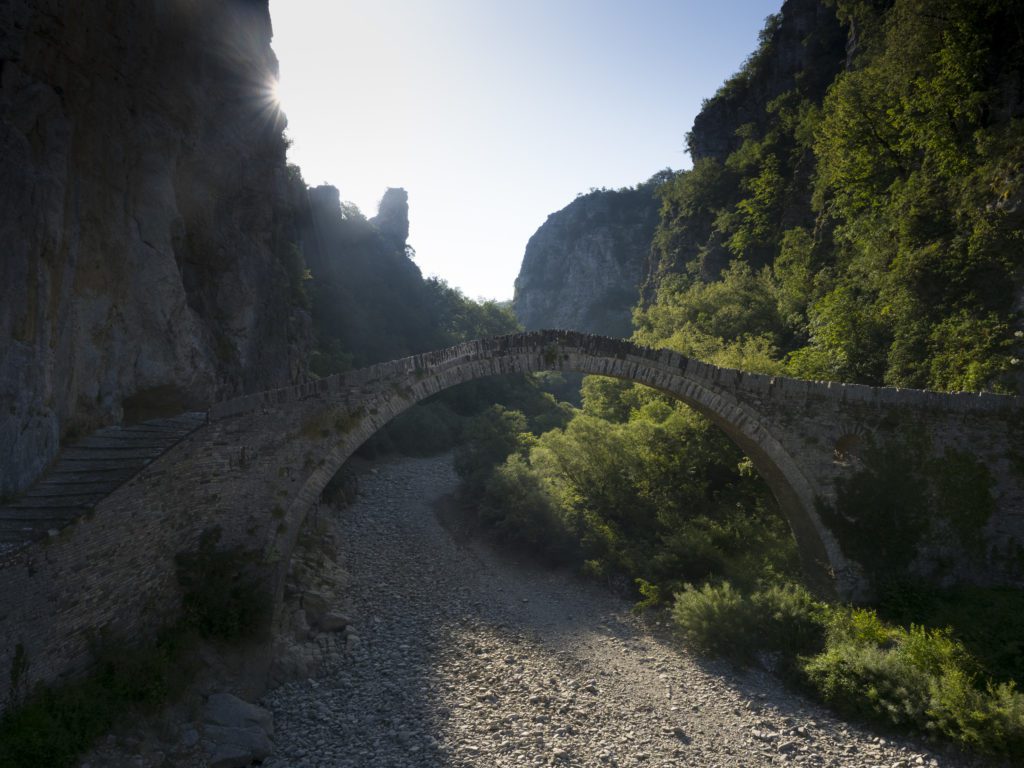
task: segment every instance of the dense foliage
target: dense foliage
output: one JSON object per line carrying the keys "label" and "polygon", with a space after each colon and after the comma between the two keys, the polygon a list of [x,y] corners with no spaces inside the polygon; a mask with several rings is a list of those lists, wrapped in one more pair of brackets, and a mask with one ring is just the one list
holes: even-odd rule
{"label": "dense foliage", "polygon": [[[497,403],[530,416],[536,430],[541,431],[563,425],[570,415],[547,390],[552,382],[526,377],[495,376],[469,382],[441,392],[407,411],[374,436],[362,450],[364,455],[395,451],[410,455],[430,455],[451,449],[465,440],[464,434],[472,419]],[[460,291],[435,278],[423,282],[428,299],[424,321],[425,335],[432,340],[426,348],[433,349],[454,345],[459,342],[515,332],[520,328],[508,307],[493,301],[478,302],[469,299]]]}
{"label": "dense foliage", "polygon": [[[499,540],[560,564],[568,564],[620,588],[632,585],[640,605],[659,607],[670,603],[674,620],[691,647],[740,662],[765,664],[845,713],[892,727],[946,738],[967,747],[1016,756],[1024,754],[1024,697],[1014,686],[1024,678],[1018,616],[1024,616],[1024,592],[973,588],[941,591],[876,574],[886,587],[877,611],[822,603],[801,587],[794,543],[766,488],[747,461],[717,429],[691,411],[643,387],[596,377],[584,379],[583,406],[565,427],[540,433],[523,414],[497,406],[475,420],[457,454],[457,466],[481,520]],[[850,498],[866,494],[883,505],[908,504],[923,515],[926,485],[912,483],[902,496],[889,494],[895,481],[872,474],[874,466],[894,472],[969,478],[970,492],[988,491],[984,473],[951,471],[960,458],[946,455],[937,467],[908,467],[883,455],[864,472]],[[894,533],[884,547],[905,546],[904,539]],[[908,537],[921,520],[910,515]],[[943,515],[941,499],[932,510]]]}
{"label": "dense foliage", "polygon": [[[414,252],[405,242],[402,221],[404,201],[391,208],[392,220],[368,219],[354,206],[341,201],[333,187],[310,188],[304,216],[305,242],[301,256],[308,268],[302,291],[307,297],[317,345],[309,365],[314,376],[326,376],[379,362],[455,345],[463,341],[516,332],[520,327],[507,304],[489,300],[474,301],[439,278],[424,278],[413,260]],[[360,451],[367,456],[396,450],[410,455],[428,455],[451,449],[460,442],[468,420],[496,402],[529,413],[551,428],[564,422],[565,416],[556,403],[533,379],[499,377],[473,382],[441,393],[401,415],[369,441]]]}
{"label": "dense foliage", "polygon": [[457,456],[457,468],[468,482],[468,491],[479,497],[480,516],[504,539],[582,567],[588,572],[616,582],[639,583],[650,601],[682,587],[683,583],[725,573],[748,588],[779,575],[796,576],[795,544],[770,495],[748,461],[722,433],[692,411],[645,388],[591,376],[584,381],[583,407],[565,427],[535,436],[521,414],[495,410],[478,419]]}
{"label": "dense foliage", "polygon": [[692,647],[745,663],[762,654],[790,678],[849,715],[932,736],[942,736],[967,747],[1014,756],[1024,755],[1024,696],[1013,682],[994,682],[981,673],[978,661],[948,629],[929,629],[914,623],[905,628],[883,622],[874,610],[822,604],[797,587],[773,587],[745,595],[726,582],[689,588],[677,595],[672,615]]}
{"label": "dense foliage", "polygon": [[[645,342],[764,370],[780,370],[803,377],[930,388],[1009,391],[1019,387],[1021,348],[1021,249],[1024,244],[1024,106],[1019,91],[1024,74],[1024,10],[1015,2],[899,0],[893,4],[835,0],[837,17],[857,33],[848,68],[839,72],[823,96],[800,84],[775,96],[746,122],[725,126],[735,131],[737,147],[724,156],[697,157],[693,169],[662,187],[662,223],[654,244],[658,263],[651,303],[637,314],[638,337]],[[766,58],[785,21],[773,18],[748,69]]]}
{"label": "dense foliage", "polygon": [[81,755],[100,737],[122,721],[126,715],[157,711],[171,697],[180,693],[191,674],[197,648],[193,639],[177,627],[161,634],[157,640],[143,648],[108,648],[100,654],[92,673],[85,679],[50,688],[41,687],[16,709],[7,711],[0,720],[0,768],[35,768],[39,766],[61,767],[79,765]]}
{"label": "dense foliage", "polygon": [[[954,390],[1019,391],[1024,375],[1024,270],[1024,8],[1011,0],[826,0],[825,4],[789,0],[765,28],[759,49],[708,103],[688,138],[695,166],[663,183],[661,221],[653,243],[652,269],[634,320],[634,340],[725,366],[801,377]],[[702,417],[644,388],[590,376],[583,384],[583,406],[565,427],[541,434],[522,414],[496,409],[476,423],[459,455],[459,468],[486,524],[501,538],[614,582],[633,584],[642,605],[671,605],[676,622],[693,647],[740,661],[767,663],[847,713],[993,752],[1024,755],[1024,697],[1013,686],[1023,678],[1017,615],[1024,615],[1020,591],[966,588],[942,592],[908,582],[884,564],[906,561],[921,538],[945,533],[971,546],[991,510],[991,474],[969,456],[953,452],[908,467],[900,456],[868,451],[864,471],[847,480],[831,523],[841,525],[868,513],[901,521],[886,542],[849,540],[882,592],[877,611],[822,604],[799,587],[794,543],[772,499],[748,460]],[[810,31],[786,14],[815,14]],[[804,71],[786,69],[793,57],[803,56]]]}
{"label": "dense foliage", "polygon": [[310,190],[306,218],[306,241],[302,255],[309,269],[304,289],[309,295],[316,350],[310,364],[313,374],[324,376],[455,344],[460,341],[511,332],[519,327],[508,307],[493,301],[474,301],[439,278],[424,279],[412,256],[413,250],[374,220],[367,219],[356,207],[340,201],[334,188],[323,187]]}

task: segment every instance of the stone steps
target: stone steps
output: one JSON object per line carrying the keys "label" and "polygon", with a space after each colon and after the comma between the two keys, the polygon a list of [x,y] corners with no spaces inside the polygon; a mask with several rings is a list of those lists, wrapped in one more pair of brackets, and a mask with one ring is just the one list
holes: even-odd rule
{"label": "stone steps", "polygon": [[100,501],[189,434],[206,423],[206,413],[187,413],[176,417],[158,419],[127,427],[105,427],[63,449],[50,469],[23,495],[0,506],[0,552],[8,551],[57,531],[92,508]]}
{"label": "stone steps", "polygon": [[77,445],[66,449],[64,458],[73,461],[99,459],[120,460],[151,459],[164,453],[173,443],[166,444],[162,443],[158,445],[138,446],[123,448],[91,447],[85,446],[81,447]]}
{"label": "stone steps", "polygon": [[123,460],[118,458],[108,459],[78,459],[62,456],[59,464],[53,466],[45,478],[50,479],[55,479],[66,476],[77,477],[87,476],[92,477],[102,477],[106,473],[114,473],[128,471],[133,475],[138,471],[130,469]]}
{"label": "stone steps", "polygon": [[170,431],[162,431],[158,434],[150,433],[139,436],[90,436],[77,443],[75,447],[81,449],[96,449],[130,450],[141,448],[149,449],[155,447],[162,447],[172,445],[178,440]]}
{"label": "stone steps", "polygon": [[6,505],[2,510],[12,510],[23,511],[35,509],[51,509],[63,507],[90,507],[109,493],[109,491],[100,491],[86,494],[35,496],[28,495],[21,497]]}

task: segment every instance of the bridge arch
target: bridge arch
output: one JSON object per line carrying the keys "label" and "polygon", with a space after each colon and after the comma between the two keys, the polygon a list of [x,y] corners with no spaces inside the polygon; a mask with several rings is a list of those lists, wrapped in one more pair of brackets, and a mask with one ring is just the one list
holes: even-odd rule
{"label": "bridge arch", "polygon": [[807,584],[819,595],[853,597],[862,591],[860,570],[845,559],[833,535],[819,517],[816,506],[820,492],[787,445],[784,425],[758,407],[759,401],[779,396],[776,379],[712,366],[666,350],[652,350],[625,341],[570,332],[542,331],[487,339],[371,367],[292,388],[219,404],[210,413],[212,421],[270,405],[278,409],[294,403],[303,413],[304,423],[318,425],[322,439],[313,441],[321,460],[304,478],[286,513],[288,537],[274,537],[273,545],[281,555],[277,584],[283,585],[291,550],[305,516],[331,478],[354,451],[389,421],[413,405],[445,389],[486,376],[556,370],[602,375],[644,384],[680,400],[709,418],[749,457],[774,494],[796,540]]}
{"label": "bridge arch", "polygon": [[[577,371],[640,382],[682,400],[710,418],[750,457],[776,496],[797,540],[808,582],[818,593],[856,600],[869,596],[871,568],[844,557],[840,542],[858,554],[889,534],[899,510],[880,521],[838,520],[844,481],[861,471],[864,444],[894,447],[915,461],[942,467],[951,459],[975,462],[992,482],[984,489],[990,514],[982,521],[968,508],[938,508],[909,562],[892,563],[898,570],[945,584],[1024,587],[1024,477],[1017,460],[1024,433],[1024,398],[980,393],[945,393],[794,380],[718,368],[669,351],[644,348],[628,342],[563,331],[541,331],[480,340],[291,387],[254,394],[213,405],[202,424],[62,528],[0,555],[0,617],[0,669],[32,660],[20,685],[30,688],[88,668],[92,638],[103,632],[134,639],[176,618],[182,608],[175,554],[194,552],[205,531],[220,529],[221,546],[261,555],[273,587],[282,595],[292,551],[305,517],[336,470],[373,433],[408,407],[448,387],[486,376],[549,370]],[[9,698],[12,682],[0,682],[0,712]],[[927,438],[907,448],[906,429]],[[965,522],[971,524],[969,540],[960,536]]]}

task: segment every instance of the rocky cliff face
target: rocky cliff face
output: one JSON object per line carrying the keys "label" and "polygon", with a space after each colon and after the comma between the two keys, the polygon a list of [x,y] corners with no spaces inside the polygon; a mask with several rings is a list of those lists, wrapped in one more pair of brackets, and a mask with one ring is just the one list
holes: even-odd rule
{"label": "rocky cliff face", "polygon": [[847,31],[837,20],[834,8],[818,0],[786,0],[777,15],[771,17],[763,32],[760,47],[734,75],[703,106],[686,138],[692,161],[707,157],[722,161],[743,142],[736,130],[746,124],[753,124],[762,130],[769,117],[766,106],[781,94],[794,88],[819,100],[837,73],[845,64],[849,55]]}
{"label": "rocky cliff face", "polygon": [[303,188],[287,174],[282,119],[269,95],[277,64],[270,47],[271,27],[266,0],[230,0],[206,4],[191,0],[115,0],[105,3],[70,3],[57,0],[6,0],[0,3],[0,237],[4,250],[0,265],[0,468],[0,494],[13,493],[31,481],[51,459],[63,437],[95,426],[200,406],[223,396],[292,382],[303,375],[309,323],[290,288],[296,268],[292,214]]}
{"label": "rocky cliff face", "polygon": [[579,197],[563,209],[551,215],[528,242],[520,272],[516,280],[513,308],[517,317],[527,330],[550,328],[582,331],[612,336],[628,337],[631,333],[631,309],[638,302],[640,284],[657,222],[659,203],[653,192],[666,175],[659,175],[633,189],[597,191]]}
{"label": "rocky cliff face", "polygon": [[379,205],[378,212],[370,221],[381,237],[386,250],[395,253],[405,253],[409,231],[409,217],[408,194],[403,188],[388,188],[383,196]]}
{"label": "rocky cliff face", "polygon": [[312,278],[309,284],[318,348],[313,360],[313,370],[321,376],[430,349],[436,339],[423,278],[407,247],[409,225],[407,192],[399,187],[386,190],[376,215],[368,220],[352,206],[342,203],[337,188],[324,185],[308,190],[308,215],[303,216],[302,232],[303,253]]}
{"label": "rocky cliff face", "polygon": [[[691,273],[706,281],[716,281],[729,263],[739,256],[757,271],[775,259],[780,233],[799,226],[813,231],[817,217],[810,204],[815,162],[811,148],[799,144],[793,128],[783,126],[779,113],[821,103],[828,87],[847,62],[849,54],[847,31],[831,5],[817,0],[786,0],[778,13],[768,18],[757,49],[702,107],[686,139],[694,166],[688,193],[667,195],[659,233],[642,289],[645,304],[653,301],[658,286],[665,275]],[[750,197],[769,155],[782,184],[773,186],[770,198],[764,191],[756,204],[764,218],[755,236],[749,237],[740,248],[730,221],[740,221],[736,213],[740,201]],[[747,155],[732,155],[748,140]]]}

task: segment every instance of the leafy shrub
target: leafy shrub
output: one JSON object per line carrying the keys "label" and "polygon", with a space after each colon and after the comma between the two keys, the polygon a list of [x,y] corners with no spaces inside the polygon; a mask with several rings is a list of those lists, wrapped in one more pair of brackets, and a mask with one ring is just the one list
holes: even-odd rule
{"label": "leafy shrub", "polygon": [[873,609],[826,605],[815,600],[801,586],[773,585],[746,596],[727,582],[696,587],[688,585],[676,597],[672,615],[688,644],[696,650],[747,664],[761,652],[778,653],[783,671],[800,676],[804,684],[814,693],[845,714],[928,735],[941,736],[969,748],[1016,757],[1024,756],[1024,697],[1012,682],[979,684],[980,665],[948,629],[931,629],[916,625],[905,628],[885,624]]}
{"label": "leafy shrub", "polygon": [[[986,686],[986,695],[978,702],[965,701],[968,706],[961,706],[949,709],[957,714],[954,728],[965,736],[980,737],[977,741],[961,738],[965,743],[974,743],[986,750],[1018,757],[1024,756],[1024,697],[1012,682]],[[965,724],[963,715],[978,711],[978,703],[984,715],[981,731],[969,731]],[[945,704],[946,696],[941,696],[938,703]]]}
{"label": "leafy shrub", "polygon": [[978,665],[961,643],[951,637],[950,630],[936,630],[913,625],[908,629],[885,626],[872,610],[832,608],[825,651],[804,661],[803,671],[809,684],[829,703],[845,713],[928,734],[944,736],[964,746],[1015,756],[1024,756],[1024,696],[1010,683],[978,685]]}
{"label": "leafy shrub", "polygon": [[913,665],[904,654],[892,652],[874,644],[860,644],[850,641],[829,645],[825,652],[814,657],[804,665],[804,671],[813,686],[826,701],[845,713],[886,722],[895,725],[924,726],[927,722],[927,710],[931,677],[926,671]]}
{"label": "leafy shrub", "polygon": [[556,552],[560,562],[571,556],[586,573],[615,584],[650,584],[660,600],[667,600],[686,583],[724,577],[740,588],[750,589],[767,579],[795,576],[799,570],[794,539],[767,488],[729,438],[699,414],[650,388],[589,376],[583,382],[583,407],[562,427],[536,437],[536,421],[518,412],[495,406],[469,423],[464,433],[467,440],[456,452],[455,465],[463,480],[462,494],[481,508],[480,520],[505,540],[527,544],[547,557]]}
{"label": "leafy shrub", "polygon": [[988,675],[998,682],[1016,681],[1019,686],[1024,680],[1024,591],[1007,588],[991,588],[964,586],[938,591],[929,585],[904,581],[889,584],[882,594],[879,611],[888,621],[905,625],[916,623],[927,626],[951,627],[955,638],[962,642]]}
{"label": "leafy shrub", "polygon": [[695,649],[742,663],[750,662],[758,652],[779,653],[786,669],[793,665],[798,655],[821,650],[824,638],[824,608],[802,587],[790,584],[773,585],[748,596],[737,590],[728,581],[717,585],[706,584],[699,588],[688,585],[677,596],[671,615],[687,640]]}
{"label": "leafy shrub", "polygon": [[179,580],[184,590],[182,619],[145,645],[137,648],[102,642],[96,646],[94,667],[84,679],[58,686],[36,688],[19,705],[8,710],[0,721],[0,768],[35,768],[42,765],[57,768],[74,765],[79,755],[130,712],[153,710],[180,692],[192,673],[189,660],[195,657],[197,634],[210,639],[236,641],[257,635],[268,626],[270,604],[251,555],[237,549],[217,551],[220,529],[213,529],[202,535],[197,552],[177,555]]}
{"label": "leafy shrub", "polygon": [[482,494],[496,467],[500,465],[522,445],[523,436],[528,432],[528,421],[522,412],[508,409],[500,405],[494,405],[469,422],[464,433],[465,441],[455,452],[454,465],[463,483],[463,493],[478,497]]}
{"label": "leafy shrub", "polygon": [[430,456],[449,450],[456,444],[461,433],[462,419],[439,401],[430,401],[411,408],[388,424],[386,432],[391,442],[391,447],[408,456]]}
{"label": "leafy shrub", "polygon": [[759,633],[765,650],[781,653],[784,659],[794,659],[799,655],[809,654],[821,650],[825,637],[825,607],[800,585],[787,583],[770,586],[753,594],[750,600],[757,610],[760,621]]}
{"label": "leafy shrub", "polygon": [[127,713],[136,710],[152,711],[170,696],[179,693],[187,678],[185,662],[192,646],[191,636],[180,628],[172,628],[143,648],[128,648],[118,645],[109,645],[99,650],[94,670],[83,680],[57,687],[40,687],[16,708],[8,710],[0,721],[0,768],[35,768],[40,765],[55,768],[75,765],[77,757]]}
{"label": "leafy shrub", "polygon": [[550,562],[567,563],[577,559],[578,552],[574,538],[559,515],[557,507],[545,489],[539,477],[531,471],[525,460],[517,454],[512,454],[494,473],[488,482],[480,507],[481,519],[503,540],[512,544],[529,548],[531,552]]}
{"label": "leafy shrub", "polygon": [[834,607],[829,612],[827,620],[827,635],[830,646],[850,642],[860,645],[871,644],[882,646],[890,643],[893,638],[894,630],[885,624],[873,609],[850,607]]}
{"label": "leafy shrub", "polygon": [[688,584],[677,596],[672,611],[672,616],[687,642],[697,650],[741,662],[750,661],[761,646],[758,637],[761,619],[760,609],[731,586],[727,581],[718,585],[706,584],[699,588]]}

